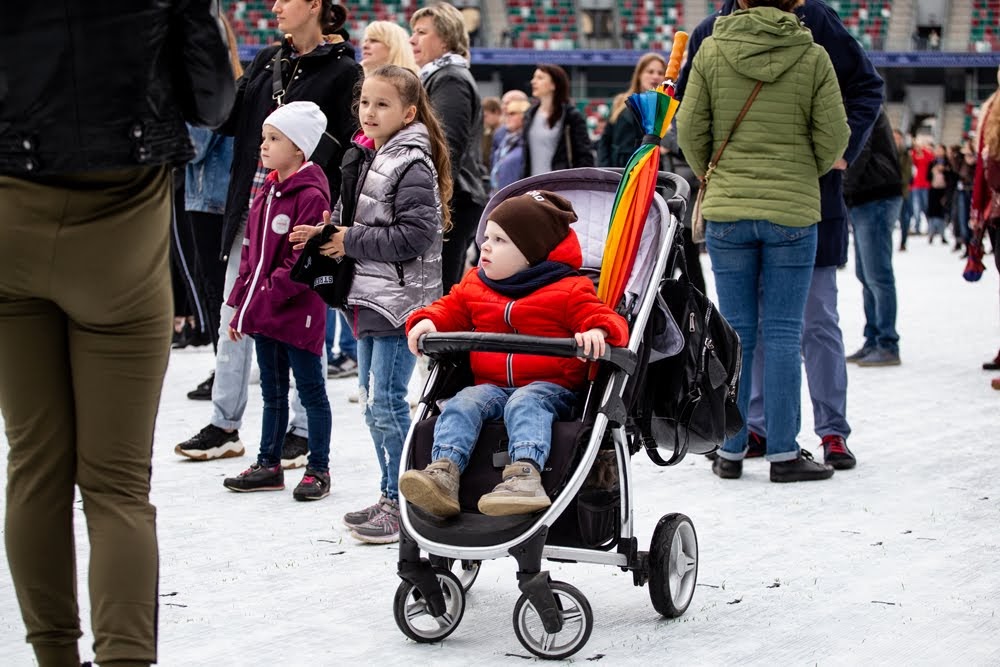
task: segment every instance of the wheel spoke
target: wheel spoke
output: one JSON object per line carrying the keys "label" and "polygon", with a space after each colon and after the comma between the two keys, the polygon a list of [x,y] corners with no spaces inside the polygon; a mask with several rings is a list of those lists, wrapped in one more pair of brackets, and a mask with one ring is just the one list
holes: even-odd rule
{"label": "wheel spoke", "polygon": [[575,609],[569,611],[563,612],[562,617],[564,625],[573,622],[580,622],[583,617],[582,611],[577,608],[573,608]]}
{"label": "wheel spoke", "polygon": [[540,641],[540,645],[542,650],[546,651],[550,650],[555,641],[555,635],[543,631]]}
{"label": "wheel spoke", "polygon": [[425,604],[422,602],[416,602],[406,607],[406,619],[412,620],[428,614],[428,612]]}
{"label": "wheel spoke", "polygon": [[439,627],[444,628],[450,627],[453,623],[453,617],[451,613],[446,612],[439,617],[435,617],[436,622],[438,623]]}

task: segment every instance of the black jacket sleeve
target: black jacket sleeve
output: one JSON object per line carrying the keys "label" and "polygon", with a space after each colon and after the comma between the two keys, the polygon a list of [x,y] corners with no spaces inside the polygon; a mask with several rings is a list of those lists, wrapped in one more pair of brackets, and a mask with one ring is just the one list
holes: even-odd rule
{"label": "black jacket sleeve", "polygon": [[566,117],[566,121],[569,132],[569,138],[571,150],[571,155],[568,161],[571,168],[582,167],[595,167],[595,158],[585,119],[583,115],[574,107],[570,107]]}
{"label": "black jacket sleeve", "polygon": [[453,173],[453,179],[457,179],[463,153],[471,137],[471,129],[473,122],[471,111],[473,102],[470,88],[460,79],[443,72],[434,77],[428,90],[430,102],[446,136]]}
{"label": "black jacket sleeve", "polygon": [[232,107],[234,98],[234,78],[229,62],[228,52],[218,15],[212,11],[213,2],[209,0],[184,0],[175,4],[170,27],[170,38],[175,48],[171,51],[179,62],[174,62],[171,69],[177,102],[186,121],[196,126],[217,127],[225,121]]}

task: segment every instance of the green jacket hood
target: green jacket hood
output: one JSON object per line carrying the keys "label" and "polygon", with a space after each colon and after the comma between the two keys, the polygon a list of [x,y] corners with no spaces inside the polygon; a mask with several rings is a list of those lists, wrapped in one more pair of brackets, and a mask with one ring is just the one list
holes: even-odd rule
{"label": "green jacket hood", "polygon": [[776,80],[805,54],[813,44],[812,34],[801,22],[795,14],[770,7],[760,7],[741,11],[717,18],[712,35],[725,58],[737,72],[746,77],[770,83]]}

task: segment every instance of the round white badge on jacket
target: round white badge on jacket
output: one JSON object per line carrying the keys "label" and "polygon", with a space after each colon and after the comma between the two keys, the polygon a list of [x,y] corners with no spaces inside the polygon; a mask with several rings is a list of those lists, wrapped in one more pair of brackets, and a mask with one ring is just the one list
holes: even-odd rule
{"label": "round white badge on jacket", "polygon": [[273,232],[280,235],[287,234],[290,224],[290,217],[285,214],[279,214],[273,218],[271,226]]}

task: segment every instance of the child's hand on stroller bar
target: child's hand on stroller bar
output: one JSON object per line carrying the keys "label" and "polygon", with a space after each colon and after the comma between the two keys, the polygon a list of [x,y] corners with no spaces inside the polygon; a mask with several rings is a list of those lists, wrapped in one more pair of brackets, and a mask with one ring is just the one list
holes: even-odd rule
{"label": "child's hand on stroller bar", "polygon": [[423,319],[416,323],[411,329],[407,337],[408,348],[411,352],[418,357],[422,355],[418,349],[419,337],[427,333],[432,333],[437,331],[436,327],[430,319]]}
{"label": "child's hand on stroller bar", "polygon": [[589,359],[597,359],[603,356],[606,348],[605,341],[607,335],[606,331],[600,328],[594,328],[587,331],[575,334],[575,338],[577,345],[583,348],[583,357]]}

